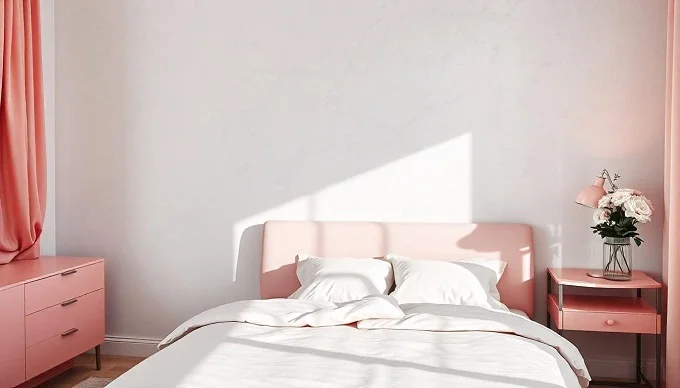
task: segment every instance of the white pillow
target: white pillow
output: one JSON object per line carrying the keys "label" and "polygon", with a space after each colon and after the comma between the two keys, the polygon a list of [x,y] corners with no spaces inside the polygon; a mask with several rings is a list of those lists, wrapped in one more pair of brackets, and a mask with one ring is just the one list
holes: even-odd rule
{"label": "white pillow", "polygon": [[298,299],[324,301],[339,303],[362,299],[368,295],[381,294],[387,294],[394,282],[392,265],[385,260],[372,258],[323,258],[298,254],[297,275],[302,286],[290,296],[291,299]]}
{"label": "white pillow", "polygon": [[406,257],[395,255],[387,255],[387,260],[393,265],[396,288],[390,295],[396,298],[399,304],[414,303],[428,303],[466,305],[497,309],[508,310],[500,301],[500,295],[496,286],[504,271],[506,263],[499,260],[487,259],[467,259],[455,261],[412,260]]}

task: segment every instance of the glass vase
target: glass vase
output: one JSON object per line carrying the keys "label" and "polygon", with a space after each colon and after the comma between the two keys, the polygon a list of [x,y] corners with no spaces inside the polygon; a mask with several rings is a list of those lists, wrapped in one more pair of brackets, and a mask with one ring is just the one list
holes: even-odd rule
{"label": "glass vase", "polygon": [[632,278],[633,256],[630,238],[619,238],[605,237],[603,247],[603,278],[611,280],[629,280]]}

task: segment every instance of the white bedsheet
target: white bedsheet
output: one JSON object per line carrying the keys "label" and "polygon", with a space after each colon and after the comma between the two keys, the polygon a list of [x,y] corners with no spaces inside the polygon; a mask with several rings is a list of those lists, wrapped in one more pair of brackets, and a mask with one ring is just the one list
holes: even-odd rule
{"label": "white bedsheet", "polygon": [[[327,388],[350,387],[429,388],[438,387],[493,388],[525,387],[530,388],[575,388],[587,385],[587,378],[577,378],[577,374],[588,376],[579,353],[565,340],[551,332],[538,329],[530,334],[554,345],[516,335],[496,332],[499,327],[480,327],[480,331],[437,331],[415,330],[404,325],[403,313],[396,313],[380,301],[358,308],[342,306],[345,312],[351,311],[355,316],[370,315],[373,307],[384,313],[403,316],[364,322],[373,325],[403,325],[398,329],[360,329],[350,326],[297,327],[310,313],[300,313],[297,318],[290,314],[273,326],[243,322],[259,321],[271,323],[272,316],[262,304],[249,305],[253,314],[229,306],[211,310],[188,321],[164,341],[168,347],[140,364],[110,384],[108,388],[182,387]],[[312,309],[312,323],[328,323],[326,316],[341,317],[333,308],[319,309],[318,305]],[[522,320],[517,330],[531,330],[532,325],[540,325],[514,315],[504,324],[506,330],[512,330],[513,319]],[[450,327],[455,321],[455,312],[447,311],[444,315]],[[426,322],[412,312],[408,317],[417,324]],[[463,326],[475,324],[468,318],[462,317]],[[287,310],[274,301],[280,311]],[[209,319],[219,323],[208,324]],[[428,314],[438,314],[428,309]]]}

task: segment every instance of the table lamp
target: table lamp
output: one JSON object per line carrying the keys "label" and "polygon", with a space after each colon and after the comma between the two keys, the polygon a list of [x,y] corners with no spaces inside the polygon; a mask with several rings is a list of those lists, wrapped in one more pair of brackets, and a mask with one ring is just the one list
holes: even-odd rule
{"label": "table lamp", "polygon": [[597,208],[599,200],[607,194],[608,192],[604,189],[605,179],[608,180],[611,187],[610,193],[618,190],[618,186],[614,183],[620,176],[615,173],[613,180],[612,178],[607,170],[603,169],[600,175],[598,176],[593,184],[582,189],[578,194],[576,199],[576,203],[590,208]]}
{"label": "table lamp", "polygon": [[[620,176],[615,173],[613,179],[607,170],[603,169],[600,175],[596,178],[595,182],[591,185],[583,188],[578,194],[575,202],[580,205],[592,208],[598,208],[598,201],[608,193],[604,188],[605,178],[609,182],[611,189],[609,193],[616,191],[619,187],[614,183]],[[587,273],[588,276],[596,278],[603,278],[603,274],[602,271],[592,271]]]}

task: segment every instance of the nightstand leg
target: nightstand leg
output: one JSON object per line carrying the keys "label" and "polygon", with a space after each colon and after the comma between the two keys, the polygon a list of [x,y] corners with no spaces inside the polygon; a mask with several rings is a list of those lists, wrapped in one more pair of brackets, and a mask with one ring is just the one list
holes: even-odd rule
{"label": "nightstand leg", "polygon": [[641,382],[641,373],[642,375],[641,366],[641,334],[637,333],[639,334],[636,334],[636,382],[639,383]]}
{"label": "nightstand leg", "polygon": [[661,359],[662,337],[659,333],[656,336],[656,366],[655,364],[656,370],[656,387],[659,388],[662,386],[662,380]]}
{"label": "nightstand leg", "polygon": [[[662,350],[662,336],[659,332],[656,335],[656,361],[655,359],[656,365],[656,387],[659,388],[662,386],[662,372],[661,368]],[[659,314],[661,310],[662,289],[658,288],[656,292],[656,306],[657,314]]]}
{"label": "nightstand leg", "polygon": [[[548,299],[551,294],[552,290],[552,279],[550,274],[548,271],[547,276],[547,297]],[[551,322],[550,324],[551,319],[550,314],[548,309],[546,308],[547,327],[551,329]],[[546,306],[547,306],[548,300],[547,298],[546,302]]]}
{"label": "nightstand leg", "polygon": [[97,345],[95,348],[96,365],[96,369],[97,371],[101,370],[101,354],[100,345]]}
{"label": "nightstand leg", "polygon": [[[642,381],[641,358],[641,340],[642,336],[639,332],[636,336],[636,377],[635,379],[638,384]],[[642,289],[636,289],[636,294],[637,298],[642,298]]]}
{"label": "nightstand leg", "polygon": [[[558,288],[558,308],[560,312],[563,310],[563,285],[559,283]],[[558,325],[557,329],[557,333],[561,336],[563,335],[563,331]]]}
{"label": "nightstand leg", "polygon": [[558,310],[561,311],[563,310],[563,285],[559,284],[561,285],[558,285]]}

